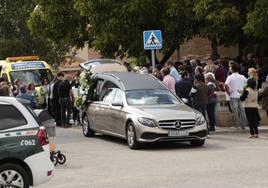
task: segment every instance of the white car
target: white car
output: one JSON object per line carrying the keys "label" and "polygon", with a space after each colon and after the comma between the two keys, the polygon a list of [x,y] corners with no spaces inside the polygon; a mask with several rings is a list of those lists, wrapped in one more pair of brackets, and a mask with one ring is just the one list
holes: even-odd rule
{"label": "white car", "polygon": [[47,133],[44,127],[41,126],[32,110],[23,102],[12,97],[0,97],[0,169],[0,187],[12,187],[27,188],[30,186],[34,186],[46,182],[53,177],[54,166],[50,159],[49,142]]}

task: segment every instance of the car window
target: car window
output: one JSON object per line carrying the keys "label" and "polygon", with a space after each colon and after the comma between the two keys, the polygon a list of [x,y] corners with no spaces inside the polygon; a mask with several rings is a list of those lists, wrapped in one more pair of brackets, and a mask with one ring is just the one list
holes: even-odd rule
{"label": "car window", "polygon": [[104,81],[99,79],[98,81],[97,79],[97,82],[93,92],[93,97],[91,98],[95,101],[101,101],[103,97],[101,93],[102,92],[102,88]]}
{"label": "car window", "polygon": [[122,100],[123,95],[121,90],[120,89],[116,89],[116,93],[113,101],[115,103],[123,103],[123,98]]}
{"label": "car window", "polygon": [[23,115],[22,115],[18,109],[11,105],[0,105],[0,130],[3,130],[12,128],[24,125],[28,124],[27,123],[27,122]]}
{"label": "car window", "polygon": [[116,92],[116,90],[111,88],[109,88],[105,94],[103,100],[103,102],[107,104],[111,104],[114,99]]}
{"label": "car window", "polygon": [[42,85],[42,79],[47,78],[49,82],[52,80],[53,76],[52,72],[48,69],[38,69],[34,70],[29,70],[11,71],[10,74],[12,84],[14,84],[14,82],[16,79],[20,79],[22,83],[28,85],[26,84],[33,83],[34,83],[35,86],[39,86]]}
{"label": "car window", "polygon": [[169,104],[173,104],[180,103],[180,101],[168,90],[161,90],[155,89],[153,90],[134,90],[126,92],[126,96],[128,104],[131,105],[156,105]]}
{"label": "car window", "polygon": [[109,88],[118,88],[118,86],[112,82],[110,81],[106,81],[103,85],[101,89],[101,91],[99,97],[100,101],[102,101],[104,97],[104,96]]}

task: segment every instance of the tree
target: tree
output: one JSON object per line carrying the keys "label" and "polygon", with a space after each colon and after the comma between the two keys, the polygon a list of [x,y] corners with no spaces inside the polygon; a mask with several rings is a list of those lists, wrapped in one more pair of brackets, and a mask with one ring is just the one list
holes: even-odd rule
{"label": "tree", "polygon": [[268,30],[268,1],[266,0],[257,0],[255,4],[252,7],[247,14],[247,22],[245,26],[243,28],[246,34],[250,36],[252,36],[252,35],[257,39],[258,39],[257,47],[256,48],[260,50],[260,55],[263,56],[263,55],[268,56],[268,44],[267,46],[268,38],[268,34],[267,36]]}
{"label": "tree", "polygon": [[105,57],[115,57],[115,54],[122,53],[128,56],[140,57],[145,56],[145,51],[143,48],[143,39],[142,32],[145,30],[158,29],[162,30],[164,46],[162,51],[165,55],[161,62],[166,61],[178,46],[193,35],[197,31],[191,4],[186,0],[161,0],[157,1],[151,0],[134,0],[130,1],[124,0],[69,0],[58,1],[36,0],[38,7],[31,15],[29,22],[29,26],[34,33],[38,33],[56,43],[63,40],[71,46],[81,47],[86,43],[98,50]]}
{"label": "tree", "polygon": [[268,39],[268,34],[267,36],[268,30],[268,1],[266,0],[257,0],[254,7],[248,12],[247,17],[247,22],[245,26],[243,28],[247,34],[252,34],[256,37],[263,39]]}
{"label": "tree", "polygon": [[73,7],[75,0],[63,0],[59,1],[51,0],[33,0],[37,6],[35,8],[32,12],[28,21],[28,26],[34,34],[38,34],[54,43],[56,46],[60,45],[64,43],[72,47],[72,46],[83,47],[85,41],[89,40],[88,31],[87,33],[88,24],[87,19],[79,14]]}
{"label": "tree", "polygon": [[246,36],[242,28],[246,24],[247,20],[247,15],[248,11],[254,4],[254,0],[239,0],[235,1],[231,0],[196,0],[194,6],[194,10],[196,14],[199,19],[201,25],[200,30],[200,35],[208,37],[212,42],[213,55],[217,56],[217,46],[220,45],[230,46],[238,44],[239,50],[241,55],[243,49],[250,44],[251,39]]}
{"label": "tree", "polygon": [[30,31],[26,25],[26,21],[30,15],[30,14],[34,9],[36,5],[32,1],[26,0],[11,0],[13,1],[6,0],[2,0],[0,3],[0,56],[1,59],[4,59],[9,56],[15,56],[30,55],[34,54],[39,55],[42,59],[46,60],[50,63],[53,63],[60,55],[63,49],[65,51],[66,49],[62,47],[61,49],[55,49],[47,39],[43,38],[38,35],[31,35]]}

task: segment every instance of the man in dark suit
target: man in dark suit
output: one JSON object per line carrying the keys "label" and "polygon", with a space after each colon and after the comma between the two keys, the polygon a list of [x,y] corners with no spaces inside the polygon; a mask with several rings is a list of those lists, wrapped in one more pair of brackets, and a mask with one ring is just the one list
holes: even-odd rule
{"label": "man in dark suit", "polygon": [[175,84],[175,88],[177,96],[182,99],[183,98],[187,99],[188,102],[185,104],[187,105],[191,107],[192,107],[192,103],[191,98],[189,95],[192,87],[192,84],[190,80],[190,76],[188,72],[187,73],[186,71],[181,73],[182,80],[181,80]]}
{"label": "man in dark suit", "polygon": [[70,127],[71,126],[70,122],[70,118],[72,111],[72,103],[71,96],[73,96],[72,91],[72,87],[71,83],[72,77],[69,75],[65,75],[65,77],[64,81],[61,82],[58,87],[58,92],[59,100],[61,111],[61,123],[64,128]]}
{"label": "man in dark suit", "polygon": [[52,98],[53,112],[55,120],[57,126],[61,126],[61,112],[59,100],[59,92],[58,94],[59,89],[59,85],[62,81],[64,78],[64,74],[61,72],[60,71],[57,75],[57,79],[54,84],[53,86],[52,93]]}
{"label": "man in dark suit", "polygon": [[204,82],[204,77],[200,75],[196,74],[198,75],[195,75],[194,86],[191,91],[193,98],[193,107],[197,110],[203,114],[204,118],[206,118],[206,107],[208,103],[208,87]]}

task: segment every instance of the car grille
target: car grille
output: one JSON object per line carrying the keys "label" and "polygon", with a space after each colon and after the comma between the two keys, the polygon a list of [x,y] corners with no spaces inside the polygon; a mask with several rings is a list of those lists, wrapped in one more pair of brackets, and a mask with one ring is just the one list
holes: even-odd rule
{"label": "car grille", "polygon": [[195,125],[196,121],[193,119],[184,119],[182,120],[162,120],[158,122],[159,126],[164,129],[177,129],[177,130],[193,128]]}

